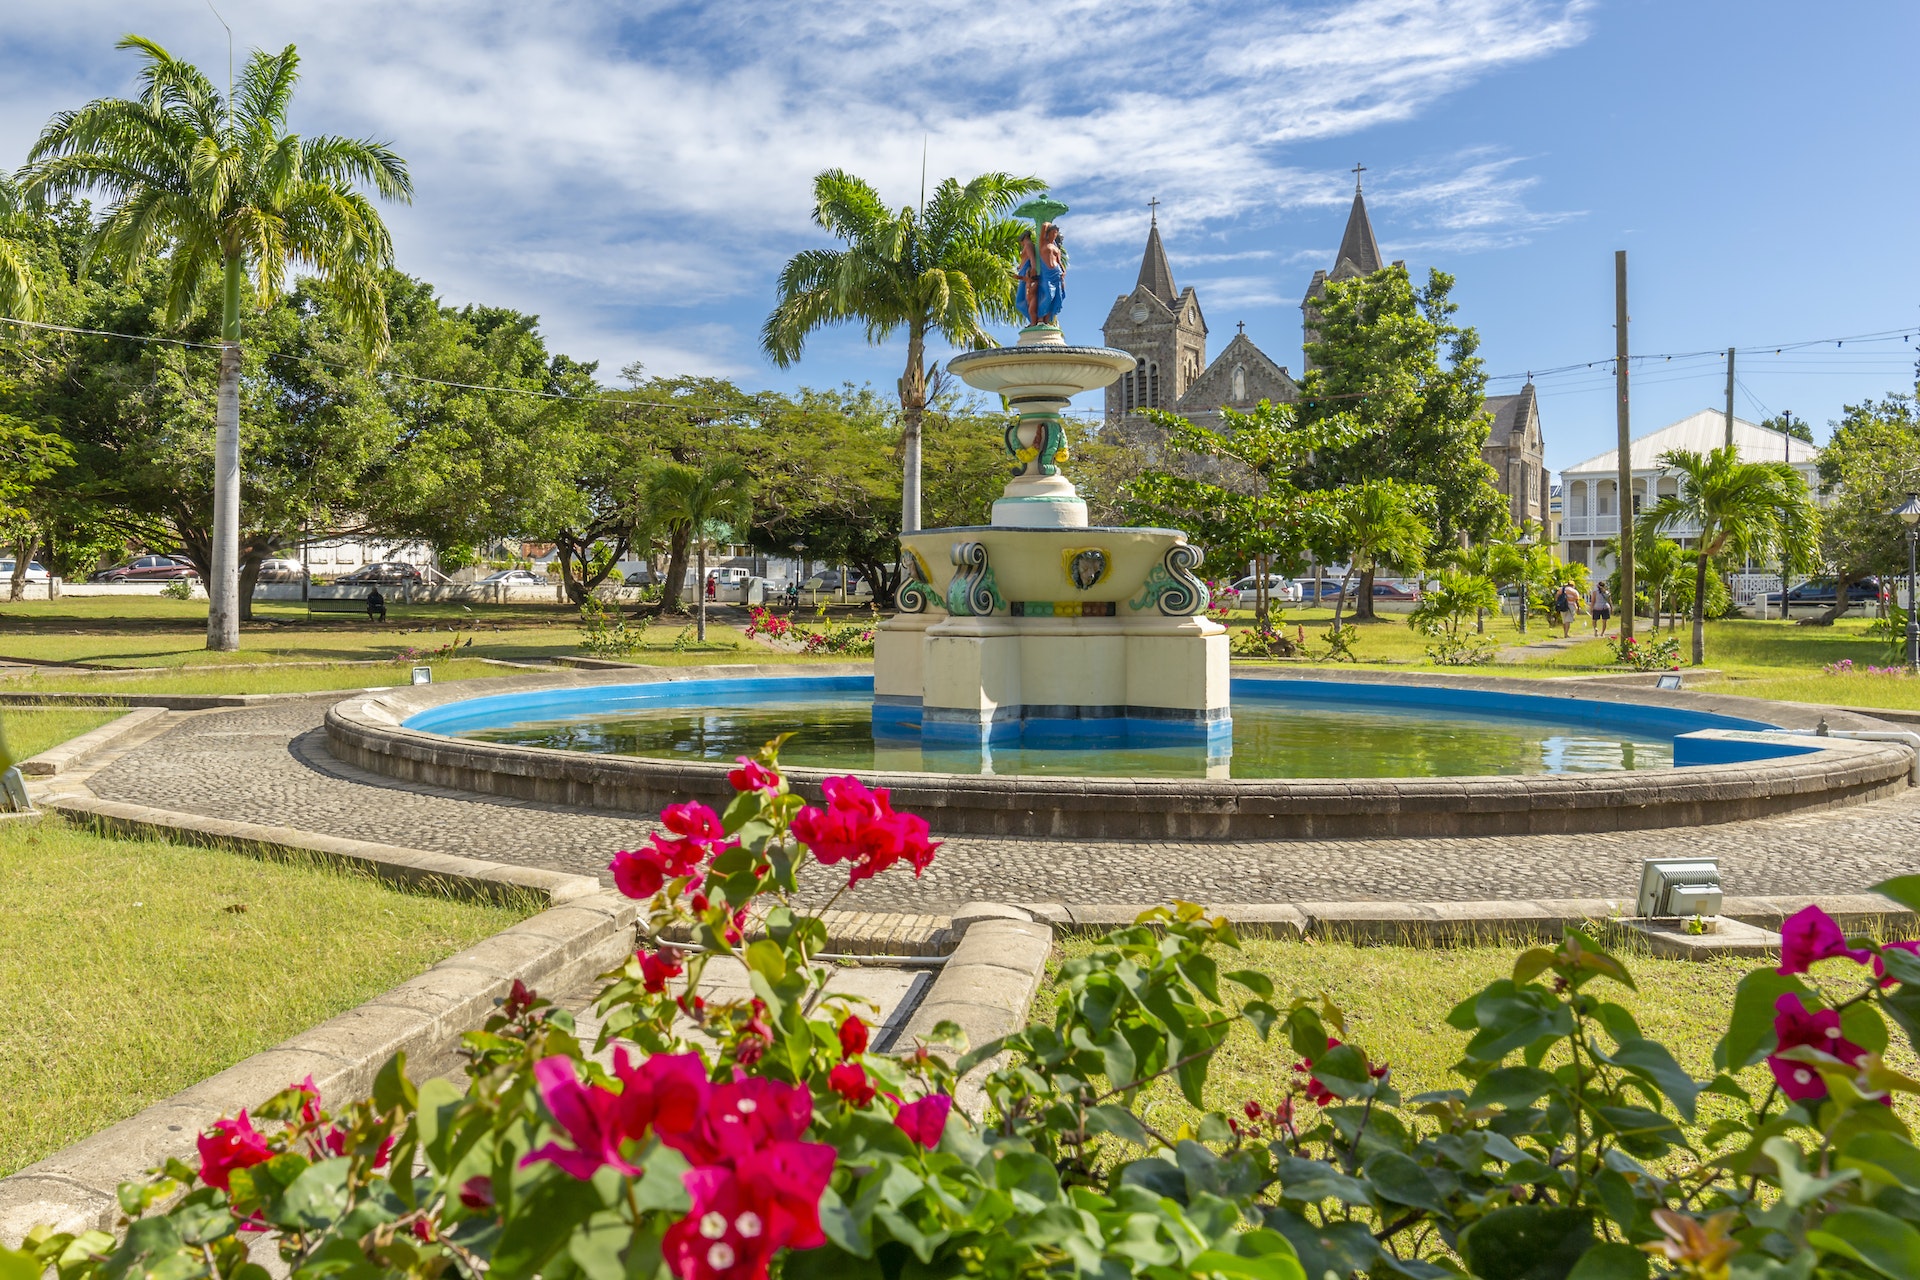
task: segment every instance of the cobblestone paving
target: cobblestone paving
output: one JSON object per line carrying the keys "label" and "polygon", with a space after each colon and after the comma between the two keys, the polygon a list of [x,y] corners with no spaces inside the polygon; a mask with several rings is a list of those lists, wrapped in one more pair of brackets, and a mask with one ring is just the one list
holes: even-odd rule
{"label": "cobblestone paving", "polygon": [[[891,873],[842,895],[837,905],[853,909],[939,911],[969,900],[1077,903],[1135,903],[1175,898],[1238,903],[1362,900],[1468,900],[1628,896],[1634,891],[1641,857],[1717,856],[1729,893],[1745,895],[1860,891],[1878,879],[1920,870],[1920,789],[1890,801],[1776,818],[1679,830],[1568,836],[1192,843],[952,838],[922,880]],[[637,842],[648,825],[639,819],[413,786],[348,767],[328,754],[321,725],[325,703],[305,701],[192,716],[94,774],[89,785],[103,798],[513,863],[602,875],[611,850]],[[832,874],[820,874],[804,886],[811,901],[822,902],[839,886]]]}

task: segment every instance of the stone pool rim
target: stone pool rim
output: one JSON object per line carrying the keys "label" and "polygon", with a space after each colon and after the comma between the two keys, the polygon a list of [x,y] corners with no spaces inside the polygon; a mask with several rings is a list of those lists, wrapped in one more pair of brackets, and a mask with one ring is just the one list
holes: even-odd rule
{"label": "stone pool rim", "polygon": [[[973,776],[862,770],[867,781],[891,788],[896,806],[922,814],[939,834],[1058,838],[1212,840],[1556,834],[1702,825],[1883,798],[1908,787],[1912,755],[1898,743],[1826,739],[1805,754],[1735,763],[1601,773],[1345,779],[1154,779]],[[351,765],[410,784],[448,787],[522,801],[651,817],[664,805],[686,799],[725,800],[730,763],[621,757],[458,739],[402,726],[404,719],[451,702],[521,691],[676,681],[869,675],[871,663],[618,669],[455,682],[362,693],[331,706],[324,726],[332,753]],[[1668,692],[1601,681],[1369,671],[1240,669],[1234,678],[1395,685],[1661,707],[1810,730],[1823,718],[1835,729],[1892,729],[1898,726],[1842,710],[1702,693]],[[794,788],[811,798],[836,770],[797,767],[788,771]]]}

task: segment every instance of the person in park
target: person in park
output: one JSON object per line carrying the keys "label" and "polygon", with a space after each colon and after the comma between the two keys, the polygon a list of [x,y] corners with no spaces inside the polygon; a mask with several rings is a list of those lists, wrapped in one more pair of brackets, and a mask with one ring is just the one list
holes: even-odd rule
{"label": "person in park", "polygon": [[1589,593],[1588,604],[1593,632],[1596,637],[1605,637],[1612,613],[1610,598],[1604,582],[1596,582]]}
{"label": "person in park", "polygon": [[383,595],[377,586],[371,586],[366,600],[366,606],[369,619],[384,622],[387,616],[387,610]]}
{"label": "person in park", "polygon": [[1016,275],[1018,282],[1016,301],[1031,326],[1055,322],[1065,300],[1064,276],[1067,260],[1060,231],[1053,222],[1042,224],[1037,251],[1032,233],[1023,231],[1020,238],[1020,258]]}
{"label": "person in park", "polygon": [[1565,583],[1559,588],[1555,598],[1555,610],[1558,612],[1563,630],[1563,638],[1570,638],[1571,629],[1581,603],[1581,597],[1577,587],[1570,583]]}

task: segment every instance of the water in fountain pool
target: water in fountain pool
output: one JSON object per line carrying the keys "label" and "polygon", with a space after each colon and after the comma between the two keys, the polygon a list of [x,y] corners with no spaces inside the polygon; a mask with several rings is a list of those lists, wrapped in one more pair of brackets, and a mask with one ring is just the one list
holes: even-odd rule
{"label": "water in fountain pool", "polygon": [[848,771],[905,770],[955,774],[1078,776],[1285,778],[1332,777],[1419,777],[1569,773],[1672,767],[1671,738],[1584,725],[1437,710],[1242,702],[1234,705],[1231,758],[1209,760],[1205,747],[1141,746],[1030,749],[997,745],[988,750],[922,750],[916,743],[874,740],[868,699],[842,696],[760,702],[748,708],[625,708],[458,732],[457,736],[492,742],[654,758],[729,762],[784,731],[794,734],[781,753],[786,765]]}

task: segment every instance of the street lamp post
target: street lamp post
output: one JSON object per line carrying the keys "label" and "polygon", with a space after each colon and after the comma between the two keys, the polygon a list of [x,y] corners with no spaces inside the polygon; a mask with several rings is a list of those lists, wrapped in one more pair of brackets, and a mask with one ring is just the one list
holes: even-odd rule
{"label": "street lamp post", "polygon": [[1915,599],[1916,561],[1916,548],[1920,543],[1920,493],[1909,493],[1905,502],[1892,513],[1898,516],[1906,525],[1906,537],[1909,553],[1906,635],[1907,658],[1910,671],[1920,673],[1920,618],[1916,617]]}

